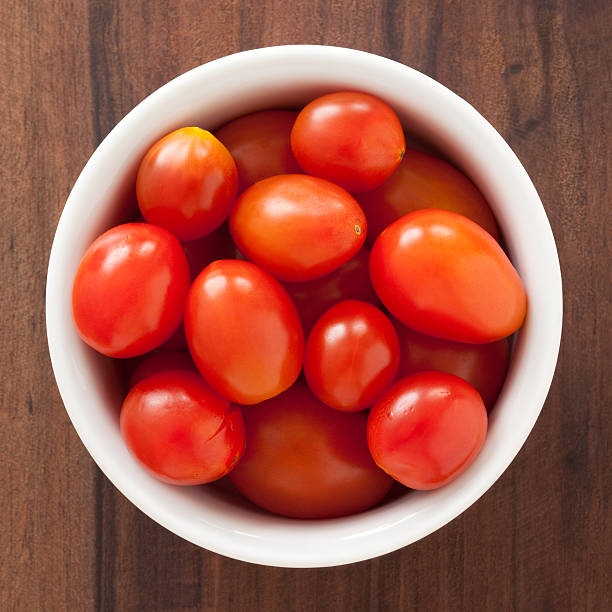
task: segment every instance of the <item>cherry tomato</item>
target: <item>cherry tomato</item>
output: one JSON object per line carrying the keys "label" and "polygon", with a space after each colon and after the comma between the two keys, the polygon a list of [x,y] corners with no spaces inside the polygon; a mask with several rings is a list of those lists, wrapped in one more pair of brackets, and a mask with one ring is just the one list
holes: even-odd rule
{"label": "cherry tomato", "polygon": [[239,404],[254,404],[279,394],[293,384],[301,370],[304,342],[302,329],[296,309],[283,287],[268,273],[251,263],[237,260],[222,260],[211,263],[195,280],[188,294],[185,313],[185,329],[190,352],[199,370],[211,386],[225,397]]}
{"label": "cherry tomato", "polygon": [[335,409],[346,411],[356,411],[370,407],[381,393],[392,383],[398,370],[400,350],[397,334],[391,322],[380,310],[368,303],[355,300],[345,300],[330,308],[315,324],[306,343],[304,361],[304,373],[310,389],[322,402]]}
{"label": "cherry tomato", "polygon": [[139,382],[147,377],[157,373],[169,370],[181,370],[197,372],[197,369],[191,357],[188,353],[179,351],[169,351],[165,350],[146,355],[135,368],[130,377],[130,388],[134,386]]}
{"label": "cherry tomato", "polygon": [[145,155],[139,167],[136,184],[138,203],[142,214],[148,222],[164,227],[183,241],[194,240],[208,234],[220,226],[228,216],[236,197],[238,180],[236,166],[232,157],[224,145],[209,132],[196,127],[186,127],[172,132],[155,143]]}
{"label": "cherry tomato", "polygon": [[426,490],[438,488],[455,479],[471,464],[481,450],[487,432],[487,414],[482,400],[477,391],[461,378],[443,372],[423,372],[400,380],[387,390],[373,407],[369,415],[367,429],[368,443],[373,459],[382,469],[405,486],[415,489]]}
{"label": "cherry tomato", "polygon": [[370,281],[368,265],[370,250],[364,245],[353,258],[329,274],[313,281],[287,283],[283,284],[296,306],[305,332],[308,333],[318,318],[333,305],[345,299],[354,299],[371,303],[376,305],[380,303]]}
{"label": "cherry tomato", "polygon": [[348,261],[358,252],[364,242],[367,229],[363,212],[352,196],[342,188],[322,179],[303,175],[280,175],[262,180],[251,187],[240,196],[230,216],[230,228],[233,239],[241,252],[250,260],[266,269],[279,279],[286,281],[306,281],[324,276]]}
{"label": "cherry tomato", "polygon": [[487,409],[491,409],[503,385],[509,361],[509,340],[505,339],[487,344],[468,344],[435,338],[421,334],[397,322],[396,329],[400,345],[400,359],[398,377],[402,378],[421,371],[435,370],[449,373],[458,376],[474,386],[481,396]]}
{"label": "cherry tomato", "polygon": [[291,150],[290,133],[298,113],[294,111],[280,110],[266,110],[245,115],[231,121],[216,131],[215,135],[227,148],[235,160],[238,171],[238,189],[240,193],[256,182],[274,175],[300,173],[301,169]]}
{"label": "cherry tomato", "polygon": [[421,209],[446,209],[463,215],[477,223],[492,235],[495,239],[499,240],[498,228],[492,212],[482,194],[465,175],[448,163],[431,155],[412,149],[407,149],[400,165],[386,182],[376,189],[356,196],[366,215],[368,226],[368,242],[372,244],[385,227],[406,214]]}
{"label": "cherry tomato", "polygon": [[180,244],[172,235],[162,228],[147,224],[129,223],[112,228],[97,238],[87,250],[80,263],[74,281],[72,295],[73,318],[80,337],[97,351],[111,357],[133,357],[153,350],[169,338],[180,324],[189,284],[189,269]]}
{"label": "cherry tomato", "polygon": [[214,261],[222,259],[231,259],[236,257],[237,249],[233,243],[229,230],[229,225],[225,223],[216,230],[200,239],[184,242],[183,247],[190,269],[192,280],[196,278],[198,275],[206,266]]}
{"label": "cherry tomato", "polygon": [[297,117],[291,133],[291,145],[297,161],[306,173],[329,180],[352,192],[368,191],[377,187],[386,181],[401,161],[405,148],[405,142],[401,124],[395,112],[383,101],[369,94],[354,92],[337,92],[317,98],[304,107]]}
{"label": "cherry tomato", "polygon": [[246,434],[246,448],[245,455],[230,475],[230,480],[243,495],[261,507],[278,514],[299,518],[330,518],[363,511],[380,501],[390,489],[393,481],[375,465],[369,453],[366,441],[366,413],[343,413],[329,408],[317,400],[302,381],[298,382],[283,394],[244,411]]}
{"label": "cherry tomato", "polygon": [[194,485],[208,483],[221,477],[229,472],[242,455],[245,439],[244,424],[240,408],[234,406],[213,391],[198,374],[185,371],[171,370],[155,374],[139,382],[131,389],[123,403],[120,416],[120,426],[123,437],[132,454],[159,480],[178,485]]}
{"label": "cherry tomato", "polygon": [[482,228],[462,215],[442,210],[422,210],[405,215],[385,229],[375,242],[370,259],[370,274],[373,286],[382,302],[396,318],[413,329],[431,336],[467,343],[489,343],[508,336],[521,327],[526,311],[526,295],[518,274],[497,242]]}

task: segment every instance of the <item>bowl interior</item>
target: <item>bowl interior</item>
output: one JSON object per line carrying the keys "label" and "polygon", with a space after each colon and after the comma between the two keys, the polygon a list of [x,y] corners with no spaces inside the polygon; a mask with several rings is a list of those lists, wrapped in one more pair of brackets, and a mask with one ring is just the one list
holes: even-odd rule
{"label": "bowl interior", "polygon": [[[332,47],[293,46],[254,50],[214,61],[181,76],[148,97],[116,126],[93,155],[77,180],[58,225],[50,259],[47,289],[47,326],[51,357],[59,389],[71,420],[95,461],[120,491],[148,515],[177,534],[208,549],[243,560],[282,566],[323,566],[352,562],[389,552],[425,536],[462,512],[491,486],[518,452],[541,410],[556,363],[561,327],[561,288],[559,268],[553,237],[539,198],[524,169],[502,138],[472,107],[438,83],[405,66],[367,53]],[[528,317],[517,339],[508,378],[489,421],[489,431],[483,450],[473,465],[451,485],[427,493],[405,492],[366,512],[341,519],[310,521],[286,519],[261,512],[222,486],[181,488],[163,484],[149,476],[129,454],[119,434],[118,415],[123,392],[112,363],[80,342],[72,324],[70,304],[71,283],[84,250],[104,230],[126,218],[134,206],[134,184],[137,167],[146,149],[161,136],[181,126],[196,125],[210,130],[239,115],[266,108],[298,107],[320,94],[344,89],[368,91],[386,100],[398,113],[407,131],[440,150],[474,181],[491,205],[507,243],[508,251],[524,282],[529,300]]]}

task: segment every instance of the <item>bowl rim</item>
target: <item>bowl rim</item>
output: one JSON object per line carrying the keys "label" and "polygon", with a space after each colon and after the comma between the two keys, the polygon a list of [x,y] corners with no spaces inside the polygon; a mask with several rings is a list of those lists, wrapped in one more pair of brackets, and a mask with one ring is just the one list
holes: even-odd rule
{"label": "bowl rim", "polygon": [[[527,173],[509,146],[490,123],[463,99],[438,82],[410,67],[382,56],[343,47],[316,45],[283,45],[240,52],[205,63],[171,80],[144,99],[115,126],[93,153],[74,184],[61,215],[50,252],[46,291],[46,321],[48,345],[55,378],[67,412],[81,440],[98,466],[121,493],[152,519],[181,537],[203,548],[243,561],[286,567],[318,567],[339,565],[377,557],[415,542],[448,523],[468,508],[494,484],[516,456],[536,422],[551,384],[558,356],[562,323],[562,291],[559,261],[552,231],[539,197]],[[76,405],[77,398],[71,386],[70,372],[74,365],[62,349],[62,342],[58,295],[62,288],[62,263],[67,256],[65,237],[78,212],[81,193],[104,157],[111,155],[114,148],[120,145],[124,130],[173,98],[178,90],[204,79],[212,71],[242,71],[246,67],[267,66],[272,60],[293,63],[320,61],[361,66],[363,70],[380,70],[399,79],[408,79],[435,99],[440,99],[459,123],[476,128],[484,145],[501,158],[533,214],[534,227],[549,278],[547,301],[550,308],[546,319],[538,311],[538,337],[548,349],[538,360],[538,381],[530,397],[530,411],[526,417],[517,422],[520,426],[508,450],[492,464],[482,469],[479,480],[472,479],[464,490],[453,486],[458,480],[443,489],[453,487],[452,502],[431,513],[422,513],[419,528],[407,530],[400,512],[395,513],[395,520],[374,528],[358,531],[350,528],[360,520],[301,521],[305,530],[315,524],[320,535],[317,546],[300,546],[308,541],[304,534],[292,544],[282,545],[282,534],[292,541],[294,522],[278,518],[280,537],[267,537],[264,529],[259,535],[234,529],[227,533],[202,518],[196,524],[186,525],[166,510],[150,502],[105,453],[103,441],[99,440]]]}

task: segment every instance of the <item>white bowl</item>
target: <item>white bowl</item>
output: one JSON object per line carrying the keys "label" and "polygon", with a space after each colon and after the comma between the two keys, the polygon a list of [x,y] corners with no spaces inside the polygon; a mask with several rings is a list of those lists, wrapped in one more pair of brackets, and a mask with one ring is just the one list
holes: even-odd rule
{"label": "white bowl", "polygon": [[[561,276],[553,235],[537,192],[522,165],[500,135],[473,107],[437,82],[411,68],[378,56],[344,48],[316,46],[283,46],[243,52],[205,64],[171,81],[140,103],[109,134],[88,161],[69,196],[57,228],[49,263],[46,300],[47,331],[50,352],[57,384],[72,423],[95,462],[122,493],[151,518],[178,535],[202,547],[244,561],[286,567],[331,566],[368,559],[408,545],[443,526],[475,502],[503,473],[523,445],[541,410],[553,376],[561,334],[562,310]],[[321,93],[347,89],[367,91],[383,98],[396,110],[407,129],[440,149],[469,175],[490,203],[506,240],[508,251],[524,282],[529,302],[527,319],[518,336],[507,379],[491,417],[485,445],[473,465],[453,483],[432,492],[409,492],[361,514],[333,520],[308,521],[283,518],[261,512],[216,486],[183,488],[164,484],[150,477],[130,455],[120,436],[117,418],[122,394],[111,364],[80,341],[72,323],[70,300],[72,282],[81,256],[95,237],[125,216],[125,195],[132,192],[138,163],[149,146],[161,136],[181,126],[196,125],[211,129],[236,116],[259,109],[302,104]]]}

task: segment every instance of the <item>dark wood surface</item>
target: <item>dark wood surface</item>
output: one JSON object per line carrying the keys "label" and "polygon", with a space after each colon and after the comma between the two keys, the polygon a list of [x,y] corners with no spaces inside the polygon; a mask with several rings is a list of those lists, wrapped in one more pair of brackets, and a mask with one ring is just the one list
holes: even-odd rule
{"label": "dark wood surface", "polygon": [[[608,610],[611,599],[609,569],[612,563],[612,488],[610,344],[611,314],[610,236],[612,172],[612,4],[608,0],[454,1],[360,2],[356,0],[176,2],[133,0],[4,0],[0,5],[0,146],[1,350],[2,394],[0,420],[0,610],[433,610]],[[416,544],[372,561],[330,569],[294,570],[262,567],[230,560],[190,545],[157,525],[125,500],[98,470],[72,428],[56,388],[47,351],[44,314],[46,265],[54,231],[67,195],[86,160],[115,123],[137,103],[169,79],[206,61],[240,50],[287,43],[319,43],[352,47],[391,57],[436,78],[472,103],[505,137],[525,165],[541,195],[558,243],[565,293],[564,333],[557,371],[546,405],[527,443],[509,469],[482,499],[450,524]]]}

